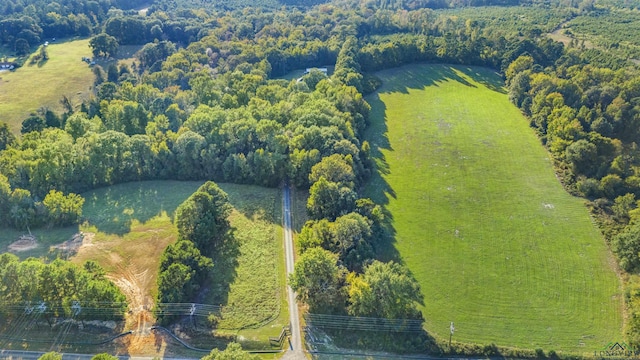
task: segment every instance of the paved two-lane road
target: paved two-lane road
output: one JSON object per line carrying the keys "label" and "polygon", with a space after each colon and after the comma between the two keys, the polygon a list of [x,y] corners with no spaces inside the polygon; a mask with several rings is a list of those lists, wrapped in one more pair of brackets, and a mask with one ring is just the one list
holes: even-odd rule
{"label": "paved two-lane road", "polygon": [[[299,319],[298,308],[296,300],[296,295],[288,284],[287,289],[291,329],[290,348],[284,358],[287,359],[304,359],[305,357],[303,352],[301,335]],[[294,252],[292,231],[291,210],[291,193],[290,188],[287,184],[283,189],[283,212],[284,222],[283,220],[285,249],[286,269],[287,276],[293,272],[294,268]]]}

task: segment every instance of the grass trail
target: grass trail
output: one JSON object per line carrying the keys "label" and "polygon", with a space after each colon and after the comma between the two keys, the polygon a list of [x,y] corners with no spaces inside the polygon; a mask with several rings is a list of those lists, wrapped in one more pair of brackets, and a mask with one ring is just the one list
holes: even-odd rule
{"label": "grass trail", "polygon": [[619,281],[612,269],[608,251],[582,200],[566,193],[556,178],[548,155],[521,114],[508,100],[498,76],[488,69],[439,65],[413,65],[378,73],[384,81],[383,87],[367,99],[372,105],[371,126],[367,134],[380,171],[367,186],[366,194],[386,205],[397,242],[384,251],[383,257],[403,261],[420,282],[424,296],[423,310],[427,331],[441,338],[448,338],[450,321],[455,323],[454,341],[551,350],[591,351],[622,338],[622,302]]}

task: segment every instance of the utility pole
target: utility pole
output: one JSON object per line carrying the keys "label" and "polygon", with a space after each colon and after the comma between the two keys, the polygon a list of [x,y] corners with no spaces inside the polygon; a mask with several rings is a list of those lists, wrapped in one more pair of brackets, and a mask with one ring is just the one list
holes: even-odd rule
{"label": "utility pole", "polygon": [[452,338],[452,334],[453,336],[455,329],[454,324],[452,321],[450,324],[450,334],[449,345],[449,349],[451,349]]}

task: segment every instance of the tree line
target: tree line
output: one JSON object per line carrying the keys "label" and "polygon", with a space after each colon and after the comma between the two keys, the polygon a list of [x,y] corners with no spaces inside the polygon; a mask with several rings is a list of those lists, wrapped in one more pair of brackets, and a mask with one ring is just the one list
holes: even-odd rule
{"label": "tree line", "polygon": [[66,195],[59,191],[55,190],[50,190],[40,202],[35,196],[34,198],[29,190],[18,188],[12,188],[8,180],[4,175],[0,174],[0,226],[11,227],[21,230],[26,230],[30,227],[36,228],[42,226],[55,227],[75,224],[81,219],[84,200],[80,195],[72,193]]}
{"label": "tree line", "polygon": [[[368,160],[361,169],[350,155],[335,153],[324,157],[316,164],[312,166],[308,178],[310,185],[307,212],[310,219],[304,226],[298,239],[298,248],[301,254],[289,279],[292,289],[298,293],[298,299],[309,306],[309,311],[313,313],[344,314],[359,316],[394,318],[422,318],[416,306],[422,301],[418,283],[405,268],[396,263],[383,263],[376,260],[376,246],[388,239],[383,225],[384,217],[381,207],[368,199],[359,197],[357,191],[368,177],[371,165]],[[362,88],[362,75],[358,58],[359,50],[356,37],[349,37],[344,43],[339,53],[332,81],[346,85],[358,90]],[[364,142],[362,148],[368,153],[368,144]]]}
{"label": "tree line", "polygon": [[[201,288],[205,286],[213,275],[214,264],[211,257],[224,240],[229,236],[230,224],[228,218],[232,209],[226,193],[213,182],[209,181],[204,184],[177,208],[174,222],[178,230],[178,240],[166,248],[161,257],[158,279],[158,303],[175,303],[194,302]],[[159,319],[166,322],[171,319]]]}
{"label": "tree line", "polygon": [[26,55],[31,47],[35,46],[47,39],[75,36],[88,36],[94,33],[110,15],[110,11],[114,8],[121,9],[132,9],[146,2],[139,0],[128,1],[118,0],[83,1],[59,0],[54,2],[43,0],[5,0],[0,6],[0,44],[7,45],[19,55]]}
{"label": "tree line", "polygon": [[[42,301],[47,308],[43,315],[50,324],[53,318],[74,316],[74,301],[80,302],[84,307],[101,308],[107,304],[114,311],[104,312],[95,312],[87,315],[89,319],[107,320],[120,319],[126,308],[125,296],[112,282],[106,279],[104,270],[94,262],[88,261],[81,267],[70,262],[57,259],[47,264],[41,259],[30,258],[22,261],[15,255],[3,252],[0,256],[0,301],[2,305],[0,309],[0,315],[9,318],[23,314],[27,305],[38,306]],[[78,318],[82,319],[86,316],[80,311]],[[20,309],[17,313],[16,306]]]}

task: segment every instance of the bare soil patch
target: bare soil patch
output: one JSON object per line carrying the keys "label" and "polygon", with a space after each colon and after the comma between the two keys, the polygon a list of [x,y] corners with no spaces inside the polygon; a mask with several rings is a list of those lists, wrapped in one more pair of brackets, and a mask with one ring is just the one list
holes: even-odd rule
{"label": "bare soil patch", "polygon": [[64,255],[72,256],[76,254],[82,246],[86,243],[90,243],[95,235],[94,233],[86,232],[80,232],[73,235],[72,238],[60,244],[51,246],[51,250],[56,250],[61,251]]}
{"label": "bare soil patch", "polygon": [[37,248],[38,244],[35,236],[31,235],[22,235],[19,239],[8,246],[8,250],[15,253],[18,252],[22,252],[31,250]]}
{"label": "bare soil patch", "polygon": [[85,236],[82,242],[75,241],[72,245],[77,248],[73,261],[79,263],[89,260],[97,261],[106,270],[108,278],[121,289],[127,298],[129,308],[125,324],[125,330],[133,330],[132,335],[122,339],[121,346],[126,349],[127,354],[134,355],[146,355],[153,354],[160,357],[168,355],[166,348],[172,344],[171,340],[163,334],[151,331],[151,327],[155,324],[156,320],[152,312],[160,257],[164,248],[176,238],[175,230],[171,225],[170,219],[165,216],[153,219],[144,224],[134,222],[131,226],[131,231],[123,236],[105,234],[99,231],[87,237],[88,232],[84,232]]}
{"label": "bare soil patch", "polygon": [[571,21],[567,20],[559,25],[554,31],[548,34],[548,35],[552,40],[563,43],[566,47],[570,44],[572,40],[577,40],[578,42],[582,41],[582,43],[586,49],[591,49],[595,47],[591,41],[584,39],[580,39],[571,33],[567,33],[567,29],[566,25]]}

